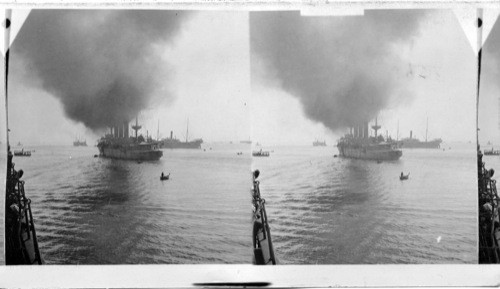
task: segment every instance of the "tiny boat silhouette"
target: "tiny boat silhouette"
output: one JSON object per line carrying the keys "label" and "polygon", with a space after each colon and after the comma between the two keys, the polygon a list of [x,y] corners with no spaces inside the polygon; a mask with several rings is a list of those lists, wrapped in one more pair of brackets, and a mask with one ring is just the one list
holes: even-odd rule
{"label": "tiny boat silhouette", "polygon": [[169,180],[170,172],[168,175],[164,175],[163,171],[160,177],[160,180],[163,180],[161,181],[165,180]]}
{"label": "tiny boat silhouette", "polygon": [[409,178],[410,173],[409,173],[406,175],[402,174],[404,173],[402,172],[401,171],[400,180],[408,180]]}
{"label": "tiny boat silhouette", "polygon": [[269,151],[263,151],[261,148],[260,151],[256,151],[252,152],[252,156],[257,157],[269,157],[270,155]]}
{"label": "tiny boat silhouette", "polygon": [[25,151],[24,148],[20,150],[15,150],[14,153],[15,156],[19,156],[30,157],[31,155],[31,151]]}

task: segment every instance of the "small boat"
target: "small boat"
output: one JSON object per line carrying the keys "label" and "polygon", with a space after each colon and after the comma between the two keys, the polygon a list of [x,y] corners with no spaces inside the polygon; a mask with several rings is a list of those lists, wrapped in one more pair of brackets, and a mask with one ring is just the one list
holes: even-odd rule
{"label": "small boat", "polygon": [[491,150],[484,150],[484,155],[500,155],[500,150],[494,150],[492,147]]}
{"label": "small boat", "polygon": [[163,172],[160,177],[160,178],[161,181],[165,180],[169,180],[170,172],[168,175],[164,175]]}
{"label": "small boat", "polygon": [[270,155],[269,151],[264,151],[261,149],[260,151],[256,151],[252,152],[252,156],[257,157],[269,157]]}
{"label": "small boat", "polygon": [[14,153],[15,156],[19,156],[30,157],[31,155],[31,151],[24,151],[24,149],[20,150],[15,150]]}
{"label": "small boat", "polygon": [[402,172],[401,171],[400,180],[408,180],[409,178],[410,173],[409,173],[406,175],[402,174],[404,173]]}

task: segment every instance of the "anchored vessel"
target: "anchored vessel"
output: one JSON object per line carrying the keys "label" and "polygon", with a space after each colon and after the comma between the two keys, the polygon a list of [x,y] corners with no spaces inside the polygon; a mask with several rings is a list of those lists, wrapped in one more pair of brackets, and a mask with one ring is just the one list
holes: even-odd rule
{"label": "anchored vessel", "polygon": [[86,140],[80,141],[82,140],[77,139],[73,142],[73,146],[87,146]]}
{"label": "anchored vessel", "polygon": [[427,120],[426,130],[426,134],[425,141],[421,141],[418,139],[413,137],[412,131],[410,131],[410,136],[409,138],[405,138],[401,140],[401,146],[404,148],[419,148],[432,149],[436,149],[440,148],[440,143],[441,145],[442,141],[440,138],[434,139],[430,141],[427,140],[428,125],[428,121]]}
{"label": "anchored vessel", "polygon": [[484,155],[500,155],[500,150],[494,150],[492,147],[491,150],[484,150]]}
{"label": "anchored vessel", "polygon": [[268,151],[264,151],[261,149],[258,151],[254,151],[252,152],[252,156],[257,157],[268,157],[270,156],[270,152]]}
{"label": "anchored vessel", "polygon": [[265,199],[261,198],[259,185],[260,183],[257,179],[260,173],[259,170],[253,171],[253,187],[252,194],[253,216],[253,220],[254,220],[252,236],[253,240],[254,258],[254,265],[276,265],[277,261],[274,252],[270,229],[265,208]]}
{"label": "anchored vessel", "polygon": [[382,135],[377,135],[377,131],[381,128],[376,121],[372,129],[376,132],[374,137],[369,136],[368,131],[368,121],[360,125],[350,128],[350,133],[341,138],[338,142],[337,146],[340,156],[348,158],[364,159],[369,160],[398,160],[402,155],[402,151],[397,148],[397,144],[388,138],[386,140]]}
{"label": "anchored vessel", "polygon": [[24,148],[20,150],[15,150],[14,153],[15,156],[17,156],[30,157],[31,155],[31,151],[27,150],[26,152],[24,149]]}
{"label": "anchored vessel", "polygon": [[164,153],[159,150],[159,143],[151,140],[145,140],[142,136],[138,136],[137,131],[142,128],[137,123],[137,118],[136,120],[136,124],[131,128],[135,130],[135,138],[129,136],[128,122],[124,122],[123,125],[111,127],[111,132],[100,139],[97,145],[101,157],[130,160],[146,161],[151,160],[151,161],[160,159]]}
{"label": "anchored vessel", "polygon": [[170,136],[170,138],[166,138],[161,140],[159,145],[163,148],[178,149],[201,149],[201,145],[204,141],[201,139],[196,139],[192,141],[188,141],[186,137],[186,142],[183,142],[178,139],[173,137],[173,131],[171,131]]}
{"label": "anchored vessel", "polygon": [[321,142],[318,140],[317,140],[313,142],[313,146],[326,146],[326,142],[325,140],[322,142]]}
{"label": "anchored vessel", "polygon": [[173,131],[170,132],[170,138],[166,138],[160,141],[160,147],[164,148],[177,149],[201,149],[201,145],[204,141],[201,139],[195,139],[191,141],[188,141],[189,129],[189,120],[188,120],[186,132],[186,138],[184,142],[181,141],[176,138],[173,137]]}

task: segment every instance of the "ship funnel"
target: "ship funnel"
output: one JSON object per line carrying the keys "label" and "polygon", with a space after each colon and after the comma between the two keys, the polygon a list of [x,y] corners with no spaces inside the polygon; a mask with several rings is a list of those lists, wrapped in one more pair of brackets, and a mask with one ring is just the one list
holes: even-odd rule
{"label": "ship funnel", "polygon": [[123,133],[123,137],[128,139],[129,137],[129,123],[128,121],[124,121],[123,124],[124,131]]}

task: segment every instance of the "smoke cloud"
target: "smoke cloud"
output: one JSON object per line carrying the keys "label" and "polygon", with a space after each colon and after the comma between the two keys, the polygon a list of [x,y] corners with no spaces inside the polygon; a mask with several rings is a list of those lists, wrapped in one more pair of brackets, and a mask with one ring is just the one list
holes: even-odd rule
{"label": "smoke cloud", "polygon": [[[180,30],[188,15],[178,11],[114,10],[33,10],[25,23],[11,49],[13,69],[28,69],[29,73],[34,73],[43,89],[61,100],[66,114],[69,118],[82,123],[89,128],[94,130],[131,120],[143,109],[147,108],[155,94],[164,97],[171,97],[168,92],[167,66],[161,60],[161,45],[170,44]],[[16,67],[15,63],[23,62],[24,68]],[[16,57],[23,61],[15,62]]]}
{"label": "smoke cloud", "polygon": [[419,10],[406,11],[397,10],[393,11],[367,11],[364,16],[330,17],[301,17],[298,12],[251,12],[250,21],[251,52],[254,57],[251,62],[262,61],[266,72],[266,76],[278,81],[283,89],[299,99],[308,118],[322,123],[333,131],[358,124],[375,118],[380,110],[388,105],[392,96],[401,90],[401,81],[405,76],[404,68],[409,66],[402,62],[395,49],[395,44],[408,42],[419,32],[419,22],[427,12]]}

